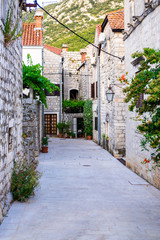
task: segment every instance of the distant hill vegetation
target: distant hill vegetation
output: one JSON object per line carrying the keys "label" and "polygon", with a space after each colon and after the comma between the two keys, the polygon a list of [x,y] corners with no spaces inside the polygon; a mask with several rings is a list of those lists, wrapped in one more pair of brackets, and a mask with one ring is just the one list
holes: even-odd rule
{"label": "distant hill vegetation", "polygon": [[[49,5],[44,7],[48,12],[70,28],[91,42],[94,42],[95,28],[97,24],[101,24],[107,12],[119,9],[123,7],[123,0],[75,0],[64,0],[59,3]],[[60,48],[62,47],[62,44],[69,44],[69,51],[78,51],[82,48],[86,47],[87,43],[77,37],[70,32],[46,14],[44,14],[44,43]],[[26,14],[24,14],[23,19],[24,21],[34,21],[34,13],[30,13],[27,20],[25,20]]]}

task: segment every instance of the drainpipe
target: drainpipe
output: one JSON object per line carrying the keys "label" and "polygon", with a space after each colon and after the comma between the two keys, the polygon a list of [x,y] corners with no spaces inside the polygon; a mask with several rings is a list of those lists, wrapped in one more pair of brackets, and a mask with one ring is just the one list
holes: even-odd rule
{"label": "drainpipe", "polygon": [[60,74],[59,72],[60,80],[60,104],[59,119],[60,124],[62,121],[62,89],[63,91],[62,84],[62,80],[63,74],[62,76],[63,72],[63,68],[64,58],[62,57],[60,65]]}
{"label": "drainpipe", "polygon": [[[42,18],[42,43],[41,41],[42,49],[42,75],[44,75],[44,54],[43,39],[43,24],[44,26],[43,22],[44,23]],[[44,111],[44,104],[42,104],[42,136],[45,137],[45,126]]]}
{"label": "drainpipe", "polygon": [[60,80],[60,106],[59,117],[59,121],[61,124],[62,118],[61,120],[62,108],[62,62],[60,62],[60,70],[59,74]]}
{"label": "drainpipe", "polygon": [[87,99],[89,99],[89,75],[88,62],[86,62],[87,72]]}
{"label": "drainpipe", "polygon": [[98,52],[97,61],[97,75],[98,89],[98,100],[97,98],[98,104],[98,143],[100,146],[101,134],[101,126],[100,111],[100,56]]}

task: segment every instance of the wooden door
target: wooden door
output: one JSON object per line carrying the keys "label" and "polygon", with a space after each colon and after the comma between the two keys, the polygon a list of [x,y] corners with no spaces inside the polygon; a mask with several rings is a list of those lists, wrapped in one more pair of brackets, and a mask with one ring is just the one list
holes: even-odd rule
{"label": "wooden door", "polygon": [[45,114],[45,134],[52,135],[57,135],[57,130],[56,126],[57,122],[57,114]]}

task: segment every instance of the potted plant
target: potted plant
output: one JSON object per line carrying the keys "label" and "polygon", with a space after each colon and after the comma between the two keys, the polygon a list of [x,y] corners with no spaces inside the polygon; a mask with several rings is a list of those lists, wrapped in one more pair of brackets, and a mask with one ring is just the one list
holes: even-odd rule
{"label": "potted plant", "polygon": [[72,138],[75,138],[75,134],[76,133],[72,132]]}
{"label": "potted plant", "polygon": [[106,141],[105,137],[105,133],[102,134],[103,141],[102,146],[103,144],[103,149],[105,149]]}
{"label": "potted plant", "polygon": [[69,132],[70,123],[65,123],[64,121],[64,133],[66,134],[66,138],[67,138],[71,137],[69,135],[70,130]]}
{"label": "potted plant", "polygon": [[72,138],[72,132],[68,132],[69,139],[70,138]]}
{"label": "potted plant", "polygon": [[49,137],[45,136],[47,137],[43,137],[42,140],[42,153],[48,153],[48,141]]}
{"label": "potted plant", "polygon": [[57,125],[58,130],[59,128],[59,138],[61,138],[65,135],[68,136],[69,131],[70,123],[65,123],[67,122],[63,121],[60,123],[60,121]]}
{"label": "potted plant", "polygon": [[63,134],[64,124],[62,121],[60,124],[60,121],[57,125],[57,127],[59,131],[59,138],[63,138]]}

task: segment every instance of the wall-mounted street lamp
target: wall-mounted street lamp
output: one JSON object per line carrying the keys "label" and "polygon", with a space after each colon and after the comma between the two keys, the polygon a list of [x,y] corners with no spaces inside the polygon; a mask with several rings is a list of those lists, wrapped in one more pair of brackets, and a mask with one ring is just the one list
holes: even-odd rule
{"label": "wall-mounted street lamp", "polygon": [[109,86],[108,90],[106,92],[106,97],[108,101],[109,102],[113,101],[114,95],[115,93],[113,91],[111,86]]}

